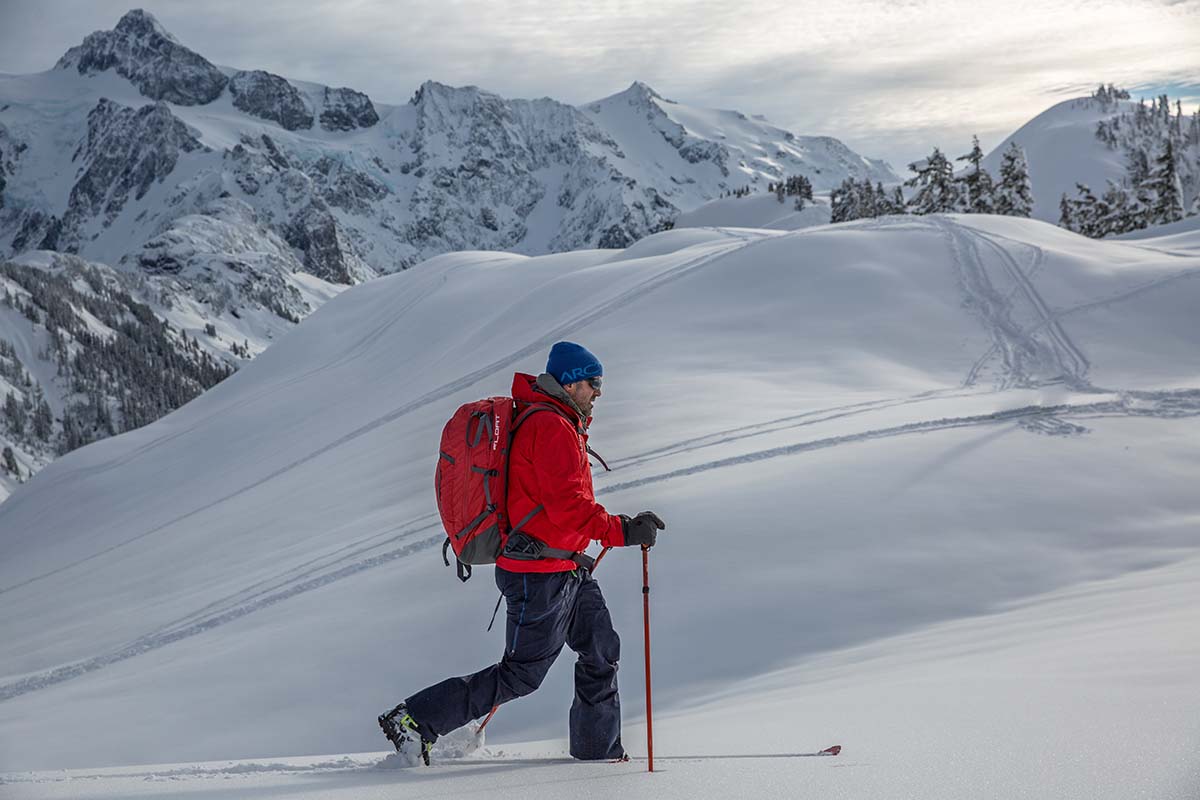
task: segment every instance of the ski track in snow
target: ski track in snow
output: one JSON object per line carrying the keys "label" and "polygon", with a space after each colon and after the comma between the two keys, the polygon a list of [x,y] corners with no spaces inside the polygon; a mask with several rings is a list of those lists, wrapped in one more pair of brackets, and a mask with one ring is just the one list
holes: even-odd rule
{"label": "ski track in snow", "polygon": [[1011,301],[1020,293],[1036,318],[1046,324],[1051,316],[1044,302],[1020,267],[1006,251],[1001,258],[1002,274],[996,277],[1006,278],[1015,285],[1006,295],[997,289],[979,250],[978,243],[983,241],[999,252],[1003,249],[978,232],[947,219],[934,218],[930,221],[945,237],[953,261],[958,268],[961,284],[970,305],[993,339],[992,347],[973,364],[963,382],[964,387],[977,384],[982,371],[994,354],[999,353],[1003,364],[997,388],[1004,389],[1013,386],[1034,386],[1051,379],[1063,379],[1073,388],[1083,390],[1089,388],[1084,377],[1088,363],[1059,325],[1050,331],[1050,344],[1043,343],[1011,317],[1016,307]]}
{"label": "ski track in snow", "polygon": [[[1119,400],[1075,404],[1033,405],[985,414],[922,421],[786,445],[719,459],[629,481],[609,485],[597,491],[598,496],[708,471],[843,445],[905,435],[1008,422],[1018,422],[1029,418],[1052,419],[1061,424],[1061,416],[1085,415],[1089,418],[1128,416],[1145,416],[1171,418],[1200,415],[1200,390],[1186,390],[1181,392],[1161,393],[1143,393],[1135,398],[1132,394]],[[1047,423],[1038,427],[1047,430],[1062,427]]]}
{"label": "ski track in snow", "polygon": [[[1036,386],[1065,382],[1080,391],[1118,395],[1117,399],[1053,405],[1030,405],[991,413],[917,421],[758,450],[598,487],[598,496],[705,472],[849,444],[968,427],[1014,423],[1031,432],[1052,435],[1078,435],[1087,429],[1063,419],[1141,416],[1172,418],[1200,415],[1200,390],[1110,392],[1093,387],[1085,379],[1090,363],[1058,322],[1064,316],[1125,299],[1179,279],[1200,275],[1200,269],[1186,270],[1109,297],[1053,312],[1028,279],[1044,262],[1044,253],[1038,247],[1028,274],[989,236],[935,217],[923,225],[943,233],[958,269],[960,281],[978,315],[993,337],[993,346],[972,366],[962,389],[937,391],[824,408],[693,437],[615,461],[614,473],[674,455],[694,453],[719,445],[897,407],[956,397],[998,395],[1013,385]],[[106,654],[45,671],[0,686],[0,702],[67,681],[214,628],[307,591],[438,546],[444,537],[433,513],[369,535],[234,592]],[[416,410],[473,385],[609,313],[614,308],[680,278],[732,251],[773,239],[737,236],[735,241],[683,262],[592,308],[522,348],[371,421],[242,488],[86,558],[1,590],[1,595],[104,555],[245,493],[309,461]],[[1003,274],[1015,284],[1004,296],[992,284],[975,242],[982,240],[1000,254]],[[1008,377],[991,390],[971,390],[985,363],[999,350]],[[104,472],[202,425],[211,415],[186,429],[161,438],[95,469]],[[1032,310],[1036,322],[1024,330],[1011,318],[1012,300],[1020,295]],[[338,364],[334,359],[242,401],[248,402]],[[357,343],[350,353],[360,355],[396,321],[394,317]],[[1037,380],[1024,367],[1030,358],[1059,372],[1055,377]],[[437,534],[382,552],[377,551],[432,530]],[[1045,328],[1051,344],[1040,343],[1033,334]]]}
{"label": "ski track in snow", "polygon": [[439,521],[408,531],[395,539],[406,538],[431,529],[439,529],[437,535],[349,564],[326,574],[305,573],[273,590],[266,590],[228,608],[184,625],[147,634],[114,651],[23,678],[0,687],[0,702],[34,691],[67,681],[201,633],[235,620],[299,594],[319,588],[346,577],[434,547],[444,539]]}
{"label": "ski track in snow", "polygon": [[635,467],[648,462],[680,453],[697,451],[701,449],[758,436],[822,423],[841,418],[909,405],[951,398],[988,395],[992,392],[973,390],[935,390],[908,397],[876,400],[841,406],[833,406],[752,424],[709,433],[699,437],[688,439],[631,456],[614,460],[612,464],[625,468]]}
{"label": "ski track in snow", "polygon": [[[157,770],[147,767],[118,768],[95,772],[73,771],[69,774],[50,772],[12,773],[0,774],[0,784],[49,784],[83,780],[92,781],[139,779],[153,781],[204,778],[225,778],[244,775],[283,774],[311,775],[332,773],[371,772],[392,773],[404,767],[390,766],[388,753],[359,753],[299,764],[265,760],[211,762],[192,766],[166,765]],[[633,756],[627,764],[602,761],[582,761],[566,756],[507,756],[500,754],[436,759],[430,767],[412,768],[423,770],[463,770],[492,766],[573,766],[585,769],[598,766],[644,770],[645,756]],[[838,756],[819,752],[787,752],[783,753],[743,753],[696,755],[658,755],[654,760],[662,762],[679,762],[816,758],[834,758]]]}
{"label": "ski track in snow", "polygon": [[[177,620],[110,653],[34,675],[0,687],[0,701],[63,682],[206,631],[299,594],[438,546],[445,537],[440,531],[433,536],[377,555],[362,558],[330,572],[322,572],[331,566],[425,531],[441,528],[437,521],[410,529],[384,542],[365,544],[383,534],[377,533],[328,555],[335,555],[346,548],[362,545],[358,550],[306,569],[312,562],[289,569],[273,580],[261,581],[210,605],[204,610]],[[849,444],[930,432],[1014,422],[1031,431],[1053,435],[1075,435],[1087,430],[1061,419],[1065,416],[1088,418],[1143,416],[1172,418],[1200,415],[1200,389],[1171,392],[1130,392],[1118,399],[1088,403],[1028,406],[985,414],[927,420],[786,445],[719,459],[602,487],[595,493],[604,495],[700,473]],[[675,452],[686,453],[712,446],[715,442],[696,441],[692,447],[680,446]]]}

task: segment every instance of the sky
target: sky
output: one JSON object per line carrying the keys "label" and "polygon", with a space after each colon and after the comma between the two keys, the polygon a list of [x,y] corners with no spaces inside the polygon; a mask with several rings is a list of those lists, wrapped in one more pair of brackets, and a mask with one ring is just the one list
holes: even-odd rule
{"label": "sky", "polygon": [[[314,0],[310,2],[224,0],[146,0],[141,4],[184,44],[215,63],[245,69],[263,69],[294,79],[355,88],[384,103],[404,103],[426,78],[452,85],[476,85],[506,97],[544,97],[579,105],[615,93],[640,79],[664,96],[690,105],[759,114],[798,134],[836,136],[864,155],[887,159],[898,172],[936,145],[955,154],[968,151],[974,133],[987,151],[1027,120],[1059,101],[1088,93],[1099,81],[1127,87],[1135,97],[1167,91],[1190,111],[1200,103],[1200,0],[1018,0],[963,2],[944,0],[845,0],[839,3],[787,0],[733,3],[726,0],[659,0],[651,4],[613,0],[558,1],[458,0],[419,3],[400,0]],[[44,70],[91,31],[111,28],[135,0],[0,0],[0,72],[25,73]]]}

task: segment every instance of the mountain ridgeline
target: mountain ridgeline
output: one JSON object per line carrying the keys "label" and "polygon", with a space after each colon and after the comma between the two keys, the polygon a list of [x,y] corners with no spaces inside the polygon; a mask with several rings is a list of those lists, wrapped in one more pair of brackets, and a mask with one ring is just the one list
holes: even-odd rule
{"label": "mountain ridgeline", "polygon": [[[0,383],[0,404],[11,394],[10,413],[0,415],[0,441],[13,455],[0,460],[0,484],[29,475],[57,453],[155,419],[261,350],[342,289],[458,249],[506,250],[534,254],[589,248],[620,248],[670,225],[677,215],[735,188],[803,174],[821,191],[848,177],[894,181],[887,164],[859,156],[834,138],[799,136],[735,111],[698,109],[668,100],[643,83],[580,108],[549,99],[509,100],[484,90],[425,81],[405,104],[385,105],[354,89],[299,82],[258,69],[240,70],[214,64],[176,39],[150,14],[136,9],[69,49],[48,72],[0,78],[0,257],[15,261],[1,277],[14,302],[0,318],[0,339],[14,343],[0,359],[14,379]],[[151,309],[157,338],[138,374],[110,367],[112,334],[132,335],[76,297],[56,291],[84,287],[98,273],[111,287],[124,280],[130,299]],[[52,430],[29,435],[43,397],[52,411]],[[99,374],[82,374],[90,357],[105,360]],[[88,324],[69,325],[64,308],[74,308]]]}
{"label": "mountain ridgeline", "polygon": [[[0,175],[4,181],[0,250],[52,249],[107,263],[138,263],[142,245],[180,216],[201,212],[211,201],[229,196],[251,205],[262,224],[294,248],[305,271],[328,282],[351,284],[401,269],[439,253],[465,249],[515,250],[531,254],[591,247],[623,247],[730,188],[805,173],[818,189],[829,189],[846,177],[893,180],[888,165],[859,156],[833,138],[799,136],[736,112],[695,109],[666,99],[644,84],[579,108],[548,99],[511,101],[474,87],[452,87],[427,80],[405,105],[384,105],[355,90],[295,82],[269,72],[218,67],[180,43],[149,14],[135,10],[125,15],[112,31],[97,31],[66,53],[52,71],[0,82]],[[67,112],[47,116],[35,100],[61,98]],[[75,141],[68,168],[59,165],[62,141]],[[53,191],[34,191],[52,177]]]}

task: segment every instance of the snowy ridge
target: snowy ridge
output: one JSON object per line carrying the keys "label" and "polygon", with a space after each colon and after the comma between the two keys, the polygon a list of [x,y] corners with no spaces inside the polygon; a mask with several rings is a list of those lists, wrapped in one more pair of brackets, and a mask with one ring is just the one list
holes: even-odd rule
{"label": "snowy ridge", "polygon": [[[217,68],[173,39],[150,14],[134,10],[112,30],[94,33],[45,74],[5,77],[0,83],[0,159],[5,210],[0,213],[0,249],[60,248],[109,264],[138,259],[138,248],[182,215],[201,212],[213,200],[229,195],[252,205],[261,220],[299,252],[306,271],[336,283],[356,283],[453,249],[509,249],[533,254],[589,247],[621,247],[729,189],[805,172],[820,186],[850,176],[895,178],[885,165],[858,156],[833,139],[797,136],[730,111],[709,112],[665,101],[643,84],[580,110],[550,99],[512,101],[473,87],[452,88],[427,80],[406,106],[380,105],[353,89],[299,83],[258,70]],[[64,154],[97,137],[92,120],[102,103],[114,143],[102,174],[89,173],[81,190],[77,165],[62,169]],[[119,174],[141,167],[131,203]],[[156,130],[131,130],[132,120],[152,115]],[[119,190],[121,202],[96,202]]]}
{"label": "snowy ridge", "polygon": [[[1080,758],[1037,775],[1061,797],[1124,797],[1133,786],[1178,787],[1194,757],[1184,751],[1194,719],[1176,699],[1195,696],[1194,653],[1179,636],[1153,637],[1153,660],[1124,663],[1120,677],[1087,670],[1121,648],[1120,637],[1089,635],[1090,611],[1104,607],[1113,626],[1133,615],[1100,604],[1140,585],[1156,598],[1145,612],[1162,629],[1181,624],[1195,576],[1195,424],[1200,411],[1200,371],[1193,311],[1200,287],[1200,241],[1095,242],[1035,221],[974,215],[892,218],[791,231],[673,229],[618,252],[590,251],[533,258],[501,253],[456,253],[341,294],[229,380],[154,425],[83,449],[51,465],[0,508],[0,634],[14,645],[0,654],[2,770],[163,762],[377,751],[374,714],[422,684],[493,661],[500,640],[475,632],[495,598],[486,579],[459,586],[440,565],[428,459],[444,420],[459,402],[505,391],[514,369],[537,370],[553,340],[574,336],[602,355],[608,379],[592,433],[614,471],[596,477],[601,499],[614,512],[653,507],[669,521],[653,560],[655,653],[664,755],[701,754],[705,698],[754,710],[738,733],[747,753],[799,752],[841,742],[855,764],[892,764],[888,771],[783,765],[728,768],[730,779],[804,780],[862,797],[891,779],[930,797],[963,796],[964,778],[933,782],[940,758],[922,757],[921,738],[963,742],[959,762],[1016,793],[1030,788],[1018,773],[1001,777],[973,714],[993,714],[1004,737],[1044,743],[1068,736]],[[1131,706],[1096,703],[1116,682],[1146,686],[1134,705],[1164,710],[1145,722],[1123,717],[1122,738],[1162,737],[1168,769],[1095,770],[1112,753],[1100,733]],[[565,658],[537,694],[505,708],[488,733],[502,742],[553,737],[560,731],[571,667]],[[641,611],[630,554],[614,552],[599,574],[632,665]],[[994,655],[1006,681],[946,695],[973,713],[931,707],[930,734],[905,738],[921,704],[974,675]],[[56,734],[51,710],[66,703],[83,715],[123,720],[85,748]],[[1064,636],[1091,656],[1060,660],[1057,673],[1002,667],[1035,662]],[[622,671],[629,747],[640,747],[637,667]],[[432,779],[354,767],[336,789]],[[188,705],[188,738],[167,735],[161,709]],[[509,758],[555,755],[555,744],[495,745]],[[742,531],[753,518],[752,554],[730,558],[730,531]],[[1011,701],[1026,694],[1059,698],[1055,717]],[[288,781],[284,771],[247,770],[239,787]],[[53,791],[44,777],[5,776],[18,791]],[[482,766],[459,765],[454,788],[470,789]],[[191,468],[186,484],[163,478],[184,457]],[[1023,637],[1053,618],[1054,636]],[[600,766],[576,765],[573,774],[601,777]]]}
{"label": "snowy ridge", "polygon": [[1076,197],[1076,183],[1088,184],[1095,192],[1102,192],[1108,180],[1119,184],[1126,173],[1126,158],[1124,152],[1110,149],[1096,137],[1097,124],[1135,108],[1138,103],[1127,100],[1105,102],[1092,98],[1077,98],[1056,104],[1023,125],[988,153],[982,164],[993,176],[998,175],[1004,151],[1012,141],[1025,150],[1034,198],[1033,218],[1055,223],[1059,218],[1059,201],[1064,192],[1069,198]]}

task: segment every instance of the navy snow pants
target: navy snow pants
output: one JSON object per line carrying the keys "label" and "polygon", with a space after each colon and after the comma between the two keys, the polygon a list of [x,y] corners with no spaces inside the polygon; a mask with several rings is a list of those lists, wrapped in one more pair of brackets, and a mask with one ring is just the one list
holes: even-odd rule
{"label": "navy snow pants", "polygon": [[488,713],[494,707],[537,690],[565,643],[578,654],[575,670],[575,695],[569,716],[570,754],[577,759],[619,758],[624,753],[620,736],[620,707],[616,677],[620,644],[598,584],[586,570],[551,573],[516,573],[495,567],[495,580],[507,603],[506,649],[500,662],[468,676],[449,678],[406,699],[409,714],[421,725],[440,736]]}

